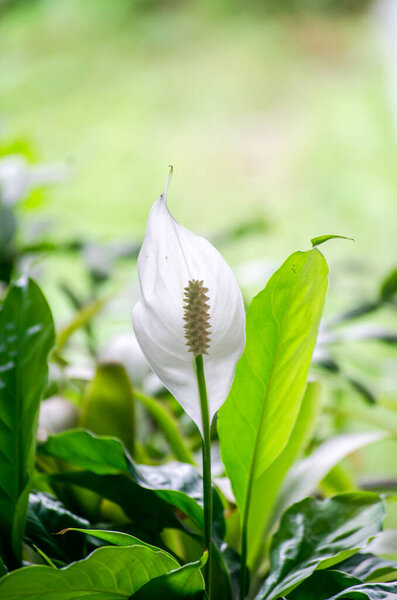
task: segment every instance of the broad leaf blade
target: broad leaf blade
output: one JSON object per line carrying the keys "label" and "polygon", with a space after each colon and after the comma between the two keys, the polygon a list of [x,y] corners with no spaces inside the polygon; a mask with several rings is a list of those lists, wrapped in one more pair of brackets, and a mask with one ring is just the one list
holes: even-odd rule
{"label": "broad leaf blade", "polygon": [[155,551],[143,546],[133,546],[131,547],[106,547],[98,549],[85,559],[58,570],[45,566],[35,566],[19,569],[4,577],[0,582],[0,597],[9,600],[36,600],[41,597],[50,600],[75,600],[81,598],[92,600],[127,600],[149,581],[175,569],[175,560],[161,550]]}
{"label": "broad leaf blade", "polygon": [[253,484],[251,507],[248,522],[248,538],[250,542],[248,550],[248,565],[254,564],[264,540],[265,532],[269,533],[272,523],[268,524],[272,514],[275,500],[278,492],[287,473],[297,456],[305,447],[310,440],[320,408],[320,384],[314,381],[308,383],[296,421],[287,444],[278,457]]}
{"label": "broad leaf blade", "polygon": [[289,593],[316,570],[330,567],[346,559],[365,546],[379,531],[385,514],[384,506],[379,496],[373,493],[357,492],[337,495],[324,501],[318,501],[313,498],[307,498],[289,508],[281,519],[280,526],[272,540],[270,556],[270,573],[258,595],[256,600],[274,600]]}
{"label": "broad leaf blade", "polygon": [[54,534],[64,528],[77,527],[89,527],[88,521],[74,514],[70,511],[58,500],[46,494],[45,493],[30,493],[29,502],[24,539],[31,546],[35,545],[42,551],[51,558],[65,562],[70,562],[77,559],[83,558],[85,554],[85,545],[82,536],[76,536],[72,539],[68,540]]}
{"label": "broad leaf blade", "polygon": [[228,399],[220,410],[218,423],[222,457],[227,470],[238,506],[244,512],[249,480],[253,481],[261,475],[277,457],[286,445],[298,413],[306,384],[307,376],[326,293],[328,268],[324,258],[316,248],[307,252],[297,252],[291,255],[269,281],[264,290],[252,300],[247,316],[246,327],[247,336],[245,350],[237,366],[235,377]]}
{"label": "broad leaf blade", "polygon": [[31,280],[23,279],[12,286],[4,302],[0,312],[0,415],[0,528],[2,532],[0,543],[0,553],[4,556],[12,551],[18,561],[21,556],[21,545],[28,501],[30,479],[33,468],[35,437],[40,399],[47,381],[47,356],[55,341],[53,320],[49,307],[39,287]]}
{"label": "broad leaf blade", "polygon": [[341,599],[350,600],[391,600],[397,597],[397,582],[391,582],[393,583],[377,584],[370,584],[370,583],[358,585],[347,589],[347,590],[328,599],[330,600],[343,600]]}
{"label": "broad leaf blade", "polygon": [[321,481],[331,470],[336,465],[344,458],[353,452],[372,443],[379,441],[387,437],[387,434],[380,432],[366,432],[362,433],[343,434],[330,439],[325,442],[320,446],[310,455],[298,463],[291,469],[286,478],[282,488],[270,523],[274,525],[287,508],[313,492]]}
{"label": "broad leaf blade", "polygon": [[[170,527],[170,506],[174,506],[187,515],[201,530],[203,526],[203,501],[202,478],[192,465],[183,463],[170,463],[158,466],[136,465],[118,440],[110,438],[96,436],[84,431],[69,431],[51,437],[37,448],[39,453],[63,459],[92,473],[74,472],[57,476],[58,481],[68,481],[95,491],[117,503],[123,502],[123,508],[128,510],[129,517],[133,508],[138,519],[158,520],[162,514],[166,515],[166,526]],[[213,492],[214,508],[214,525],[217,536],[223,539],[225,526],[222,503],[214,488]],[[178,522],[174,517],[173,527]],[[139,507],[143,510],[139,514]]]}
{"label": "broad leaf blade", "polygon": [[330,596],[337,594],[351,587],[363,583],[359,579],[351,575],[338,570],[323,570],[316,571],[293,591],[288,596],[288,600],[329,600]]}
{"label": "broad leaf blade", "polygon": [[205,565],[207,558],[206,552],[201,559],[192,563],[187,564],[148,582],[134,596],[134,600],[201,600],[204,595],[204,581],[200,571]]}

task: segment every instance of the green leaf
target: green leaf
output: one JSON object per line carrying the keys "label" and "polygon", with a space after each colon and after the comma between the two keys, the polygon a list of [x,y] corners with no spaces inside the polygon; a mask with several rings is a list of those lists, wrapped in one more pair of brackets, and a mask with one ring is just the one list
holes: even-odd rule
{"label": "green leaf", "polygon": [[372,554],[359,552],[345,561],[344,561],[338,565],[338,569],[353,576],[362,581],[373,581],[382,576],[397,570],[397,563],[380,558]]}
{"label": "green leaf", "polygon": [[81,328],[86,326],[103,308],[108,303],[112,296],[108,296],[100,299],[96,299],[85,305],[58,334],[56,352],[58,353],[63,347],[74,333]]}
{"label": "green leaf", "polygon": [[204,595],[204,581],[200,571],[205,565],[207,558],[207,553],[204,553],[203,557],[199,560],[185,565],[155,579],[153,579],[141,588],[134,596],[134,600],[201,600]]}
{"label": "green leaf", "polygon": [[288,507],[304,498],[313,492],[321,481],[331,470],[336,465],[344,458],[351,453],[363,447],[386,438],[389,435],[382,432],[364,432],[366,433],[343,434],[330,439],[325,442],[320,446],[310,455],[295,465],[288,474],[285,480],[278,499],[272,516],[271,523],[273,525],[277,522],[281,515]]}
{"label": "green leaf", "polygon": [[379,533],[379,534],[370,544],[365,550],[373,554],[388,555],[397,555],[397,529],[387,529]]}
{"label": "green leaf", "polygon": [[336,570],[323,570],[321,571],[316,571],[293,591],[288,596],[288,600],[328,600],[331,595],[337,594],[355,585],[363,583],[359,579],[349,574]]}
{"label": "green leaf", "polygon": [[354,241],[354,239],[350,237],[343,236],[330,234],[331,235],[324,235],[315,237],[311,239],[312,246],[315,247],[324,243],[332,239],[344,239]]}
{"label": "green leaf", "polygon": [[81,409],[80,426],[96,434],[113,436],[121,440],[126,448],[132,453],[134,449],[134,400],[129,379],[123,365],[118,363],[104,363],[99,365],[92,381],[86,387]]}
{"label": "green leaf", "polygon": [[[85,528],[69,527],[59,532],[59,535],[63,535],[69,532],[79,532],[99,539],[108,542],[113,545],[122,547],[124,546],[141,545],[149,548],[153,550],[158,550],[158,548],[147,543],[129,534],[121,532],[106,530],[91,529]],[[70,540],[70,536],[67,536]]]}
{"label": "green leaf", "polygon": [[286,475],[297,456],[305,447],[312,435],[320,407],[320,383],[311,381],[307,386],[295,424],[286,446],[277,458],[253,484],[250,515],[248,521],[248,537],[250,541],[248,551],[248,564],[253,565],[264,542],[265,534],[273,524],[269,522],[279,489]]}
{"label": "green leaf", "polygon": [[307,376],[326,294],[328,269],[325,259],[316,248],[307,252],[297,252],[291,255],[269,281],[264,290],[252,300],[246,319],[246,344],[244,352],[237,366],[234,380],[228,399],[219,412],[218,425],[222,456],[238,506],[245,521],[254,483],[281,453],[288,441],[299,411],[306,384]]}
{"label": "green leaf", "polygon": [[352,600],[391,600],[397,596],[397,582],[391,582],[393,583],[377,584],[363,584],[352,587],[341,593],[331,597],[327,600],[337,600],[341,599]]}
{"label": "green leaf", "polygon": [[0,552],[6,562],[12,560],[12,553],[18,563],[21,558],[22,538],[25,522],[34,457],[35,437],[40,399],[46,384],[48,371],[47,356],[54,343],[54,325],[49,307],[39,287],[31,280],[23,279],[12,286],[5,299],[0,312],[0,506],[0,528],[2,535],[0,542]]}
{"label": "green leaf", "polygon": [[[97,492],[120,505],[138,523],[143,519],[149,522],[155,520],[166,523],[162,526],[177,526],[178,522],[170,507],[176,507],[185,514],[202,530],[203,524],[203,501],[202,478],[192,464],[172,463],[158,466],[136,465],[118,440],[104,437],[98,437],[85,431],[68,431],[51,437],[43,444],[39,445],[38,450],[40,454],[52,456],[69,462],[91,472],[75,472],[56,476],[57,481],[68,481]],[[222,503],[214,488],[214,522],[216,535],[223,540],[225,526]]]}
{"label": "green leaf", "polygon": [[330,567],[348,558],[367,544],[379,531],[385,514],[384,506],[378,494],[364,492],[339,494],[323,501],[307,498],[289,508],[282,517],[279,528],[272,540],[270,555],[270,573],[257,596],[257,600],[272,600],[289,593],[316,570]]}
{"label": "green leaf", "polygon": [[133,395],[145,408],[159,427],[167,441],[174,454],[176,459],[182,462],[194,464],[194,460],[178,428],[176,421],[170,412],[158,400],[133,389]]}
{"label": "green leaf", "polygon": [[397,269],[392,270],[383,281],[381,285],[380,296],[383,301],[388,301],[392,299],[397,293]]}
{"label": "green leaf", "polygon": [[82,536],[76,536],[72,539],[68,540],[54,534],[63,529],[70,527],[89,527],[88,521],[72,513],[58,500],[45,493],[30,493],[24,541],[31,545],[35,545],[43,552],[51,558],[65,562],[70,562],[77,559],[83,558],[85,554],[85,544]]}
{"label": "green leaf", "polygon": [[19,569],[5,576],[0,582],[0,597],[9,600],[36,600],[41,597],[47,600],[75,600],[79,598],[87,600],[128,600],[149,581],[180,567],[172,557],[160,550],[155,551],[143,546],[133,546],[131,547],[104,547],[94,551],[89,557],[58,570],[45,566],[35,566]]}

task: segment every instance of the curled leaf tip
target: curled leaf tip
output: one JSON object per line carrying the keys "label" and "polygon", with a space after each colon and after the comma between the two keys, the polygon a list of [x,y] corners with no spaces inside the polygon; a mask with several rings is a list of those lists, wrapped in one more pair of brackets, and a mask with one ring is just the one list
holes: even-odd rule
{"label": "curled leaf tip", "polygon": [[312,247],[315,247],[324,243],[332,239],[343,239],[350,240],[354,242],[355,241],[353,238],[345,236],[332,234],[327,234],[329,235],[324,235],[315,237],[311,239]]}
{"label": "curled leaf tip", "polygon": [[172,165],[168,165],[170,169],[163,194],[161,195],[161,199],[167,201],[167,197],[169,185],[171,181],[173,174],[173,167]]}

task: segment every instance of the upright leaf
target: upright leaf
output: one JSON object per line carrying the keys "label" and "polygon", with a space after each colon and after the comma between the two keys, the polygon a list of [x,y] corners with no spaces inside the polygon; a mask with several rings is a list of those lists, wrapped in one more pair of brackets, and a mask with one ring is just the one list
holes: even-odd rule
{"label": "upright leaf", "polygon": [[0,552],[6,562],[20,561],[21,557],[22,537],[24,528],[34,456],[35,437],[40,399],[47,381],[47,356],[55,341],[53,320],[47,303],[40,289],[35,282],[29,279],[22,279],[10,288],[0,312],[0,515],[0,529],[2,533],[0,541]]}
{"label": "upright leaf", "polygon": [[322,502],[312,498],[307,498],[289,508],[282,517],[279,528],[272,540],[270,555],[270,573],[257,596],[257,600],[274,600],[289,593],[316,570],[330,567],[346,559],[365,546],[379,531],[385,514],[383,503],[377,494],[365,492],[339,494]]}
{"label": "upright leaf", "polygon": [[130,382],[123,365],[116,363],[103,363],[98,366],[94,379],[87,386],[82,405],[80,426],[91,431],[96,434],[114,436],[121,440],[127,449],[132,453],[134,449],[134,400]]}
{"label": "upright leaf", "polygon": [[306,252],[297,252],[291,255],[270,279],[264,290],[252,300],[246,319],[246,344],[244,352],[237,366],[235,377],[228,399],[220,411],[218,423],[222,457],[231,482],[236,501],[243,517],[243,555],[249,514],[249,506],[253,493],[254,484],[280,454],[288,441],[299,411],[306,384],[308,371],[316,339],[327,287],[328,268],[325,259],[316,248]]}

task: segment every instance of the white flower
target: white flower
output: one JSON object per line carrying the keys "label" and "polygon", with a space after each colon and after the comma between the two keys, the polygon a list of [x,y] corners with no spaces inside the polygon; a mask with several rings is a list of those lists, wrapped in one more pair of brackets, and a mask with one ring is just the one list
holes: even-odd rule
{"label": "white flower", "polygon": [[133,324],[137,339],[151,367],[202,432],[200,404],[195,367],[195,355],[202,353],[207,387],[210,421],[226,399],[232,383],[236,364],[242,353],[245,341],[244,325],[245,320],[242,296],[232,271],[218,251],[204,238],[196,235],[175,221],[167,207],[167,193],[171,172],[164,192],[155,203],[151,210],[142,247],[138,259],[138,268],[141,296],[133,311]]}

